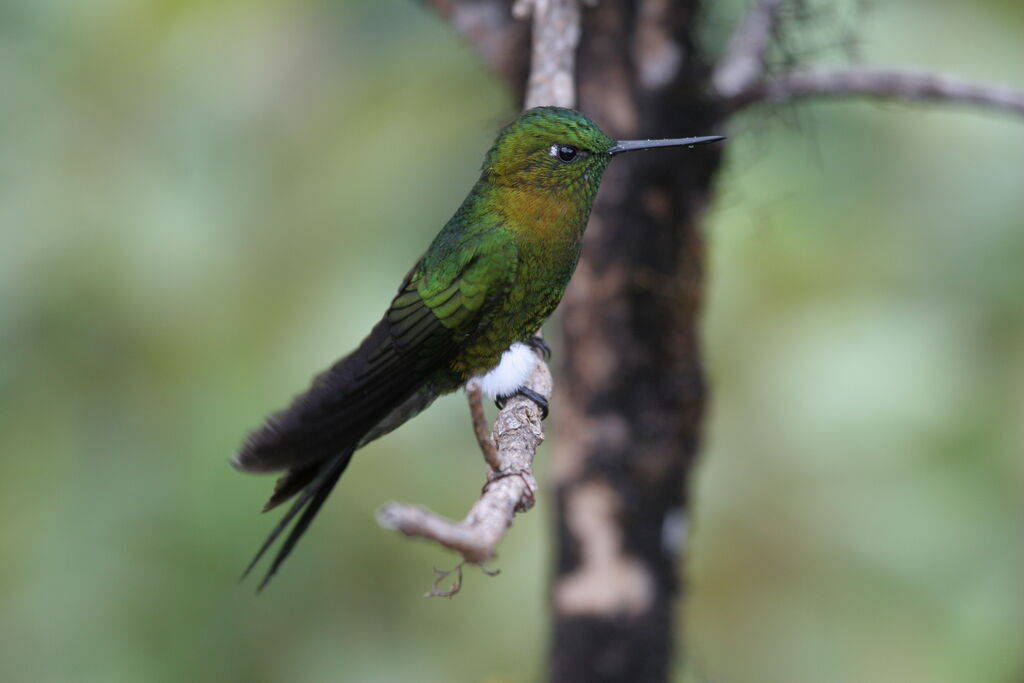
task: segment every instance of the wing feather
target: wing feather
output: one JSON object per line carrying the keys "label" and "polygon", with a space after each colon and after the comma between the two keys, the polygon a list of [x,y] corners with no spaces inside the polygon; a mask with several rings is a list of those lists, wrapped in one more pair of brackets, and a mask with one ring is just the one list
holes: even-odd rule
{"label": "wing feather", "polygon": [[517,253],[511,240],[489,240],[482,237],[471,243],[463,243],[459,259],[446,261],[428,253],[406,279],[383,318],[355,351],[315,378],[308,390],[295,398],[289,407],[269,417],[261,428],[250,435],[234,462],[240,469],[254,471],[307,468],[330,457],[359,440],[394,408],[439,370],[444,370],[461,348],[489,318],[487,302],[502,299],[516,277]]}

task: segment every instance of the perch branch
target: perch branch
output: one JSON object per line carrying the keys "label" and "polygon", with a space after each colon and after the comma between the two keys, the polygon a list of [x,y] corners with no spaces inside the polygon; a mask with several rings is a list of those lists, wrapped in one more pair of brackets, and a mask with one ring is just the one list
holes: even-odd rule
{"label": "perch branch", "polygon": [[712,83],[720,96],[729,99],[747,89],[761,78],[764,71],[765,55],[777,24],[779,13],[783,0],[754,0],[741,23],[731,38],[725,53],[714,72],[712,78]]}
{"label": "perch branch", "polygon": [[[544,438],[540,408],[530,400],[519,396],[513,396],[495,420],[494,439],[499,467],[491,470],[480,497],[464,520],[457,522],[441,517],[422,507],[393,503],[386,504],[378,513],[378,521],[382,526],[399,531],[408,536],[429,539],[457,552],[469,563],[481,564],[493,558],[497,546],[511,525],[515,513],[532,507],[537,486],[532,470],[532,461],[537,448]],[[546,398],[550,398],[552,386],[550,373],[545,363],[539,363],[526,385]]]}
{"label": "perch branch", "polygon": [[727,100],[727,107],[735,112],[752,104],[766,101],[780,102],[809,97],[869,97],[907,101],[942,101],[1004,111],[1024,117],[1024,91],[1002,86],[981,84],[941,74],[904,70],[849,68],[851,69],[794,71],[769,80],[753,83]]}

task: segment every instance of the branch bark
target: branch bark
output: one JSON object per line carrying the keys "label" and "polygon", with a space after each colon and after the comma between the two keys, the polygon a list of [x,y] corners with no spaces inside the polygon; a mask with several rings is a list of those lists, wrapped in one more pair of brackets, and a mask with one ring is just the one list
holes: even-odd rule
{"label": "branch bark", "polygon": [[482,393],[478,381],[473,378],[466,386],[466,390],[474,432],[486,463],[495,471],[500,470],[501,464],[492,433],[493,430],[488,430],[486,423],[486,416],[484,410]]}
{"label": "branch bark", "polygon": [[581,0],[516,0],[512,9],[513,15],[522,18],[533,17],[532,30],[531,70],[524,105],[525,109],[546,105],[573,108],[576,100],[575,67],[576,50],[580,36]]}
{"label": "branch bark", "polygon": [[968,105],[1003,111],[1024,117],[1024,91],[1002,86],[978,83],[946,75],[918,71],[887,69],[852,68],[832,70],[809,70],[789,72],[769,80],[752,82],[725,101],[728,111],[735,111],[760,102],[780,102],[809,97],[862,97],[899,100],[909,102],[943,102]]}

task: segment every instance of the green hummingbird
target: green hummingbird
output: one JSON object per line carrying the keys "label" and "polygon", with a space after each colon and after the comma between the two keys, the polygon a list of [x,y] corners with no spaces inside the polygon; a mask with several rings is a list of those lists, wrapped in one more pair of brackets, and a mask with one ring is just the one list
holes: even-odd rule
{"label": "green hummingbird", "polygon": [[476,377],[484,394],[500,402],[517,393],[527,396],[548,412],[544,398],[522,386],[539,361],[536,349],[547,349],[535,334],[561,299],[580,257],[583,235],[602,175],[614,156],[628,151],[709,143],[724,139],[721,135],[675,139],[615,141],[577,110],[542,106],[526,111],[502,130],[484,159],[481,175],[461,205],[406,276],[386,312],[358,348],[315,378],[308,390],[250,434],[231,464],[246,472],[284,471],[264,511],[297,497],[244,572],[246,576],[283,531],[297,518],[258,589],[269,582],[311,523],[358,448],[387,433],[428,407],[439,396],[453,391]]}

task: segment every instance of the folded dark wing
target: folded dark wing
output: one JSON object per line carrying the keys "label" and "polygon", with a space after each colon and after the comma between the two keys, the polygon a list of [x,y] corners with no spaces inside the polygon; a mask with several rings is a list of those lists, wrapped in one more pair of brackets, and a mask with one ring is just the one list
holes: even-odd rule
{"label": "folded dark wing", "polygon": [[250,435],[234,460],[237,468],[247,471],[268,471],[309,468],[354,444],[437,371],[444,368],[481,325],[493,303],[504,296],[515,276],[515,251],[506,247],[492,253],[482,250],[479,240],[461,252],[462,258],[433,268],[426,258],[407,277],[386,314],[356,350],[316,377],[307,391],[295,398],[289,407],[268,417],[263,426]]}

